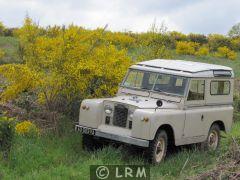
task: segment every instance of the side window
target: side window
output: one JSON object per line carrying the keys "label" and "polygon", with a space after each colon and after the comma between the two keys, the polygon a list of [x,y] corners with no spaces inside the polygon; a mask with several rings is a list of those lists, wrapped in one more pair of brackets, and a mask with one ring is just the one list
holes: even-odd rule
{"label": "side window", "polygon": [[230,81],[211,81],[210,87],[211,87],[210,93],[212,94],[210,95],[228,95],[230,92]]}
{"label": "side window", "polygon": [[190,87],[187,99],[188,101],[197,100],[204,100],[205,85],[205,81],[203,80],[191,80]]}

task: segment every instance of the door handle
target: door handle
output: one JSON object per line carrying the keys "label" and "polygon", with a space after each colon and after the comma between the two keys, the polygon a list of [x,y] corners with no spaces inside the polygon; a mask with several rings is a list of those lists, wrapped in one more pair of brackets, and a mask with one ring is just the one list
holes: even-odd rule
{"label": "door handle", "polygon": [[204,115],[202,115],[201,118],[202,122],[204,119]]}

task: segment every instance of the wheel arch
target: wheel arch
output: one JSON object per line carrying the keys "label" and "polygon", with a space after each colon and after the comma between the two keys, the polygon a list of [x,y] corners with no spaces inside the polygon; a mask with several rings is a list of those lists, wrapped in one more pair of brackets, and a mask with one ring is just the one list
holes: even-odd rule
{"label": "wheel arch", "polygon": [[157,130],[155,134],[156,137],[156,134],[162,130],[163,130],[167,133],[168,139],[168,144],[171,145],[175,145],[175,139],[174,130],[172,126],[168,124],[162,124]]}
{"label": "wheel arch", "polygon": [[226,128],[224,122],[221,120],[216,120],[211,124],[210,129],[213,124],[217,124],[219,126],[220,130],[226,132]]}

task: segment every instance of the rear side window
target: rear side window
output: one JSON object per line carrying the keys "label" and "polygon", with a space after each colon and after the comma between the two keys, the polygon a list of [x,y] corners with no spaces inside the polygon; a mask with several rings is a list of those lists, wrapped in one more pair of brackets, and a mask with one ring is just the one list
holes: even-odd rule
{"label": "rear side window", "polygon": [[189,101],[196,100],[204,100],[205,85],[205,81],[203,80],[192,80],[191,82],[189,91],[187,100]]}
{"label": "rear side window", "polygon": [[211,90],[210,91],[211,95],[228,95],[230,92],[230,81],[211,81],[211,86],[210,84],[211,88],[210,86]]}

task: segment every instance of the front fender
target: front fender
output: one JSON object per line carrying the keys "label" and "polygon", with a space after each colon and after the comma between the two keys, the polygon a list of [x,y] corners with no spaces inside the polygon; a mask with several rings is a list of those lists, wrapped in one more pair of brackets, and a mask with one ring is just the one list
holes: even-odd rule
{"label": "front fender", "polygon": [[[150,140],[153,140],[158,129],[163,125],[170,125],[173,129],[174,134],[175,142],[181,139],[183,134],[185,117],[185,113],[183,111],[175,109],[157,109],[156,111],[153,109],[140,109],[135,111],[134,116],[132,132],[132,136],[138,138]],[[145,117],[149,118],[149,119],[148,123],[141,120]]]}
{"label": "front fender", "polygon": [[103,108],[103,103],[104,99],[85,99],[87,100],[83,100],[81,104],[79,118],[79,125],[85,126],[87,127],[96,128],[101,124]]}
{"label": "front fender", "polygon": [[[150,134],[151,124],[151,120],[154,116],[154,112],[155,113],[153,109],[136,109],[133,116],[132,127],[132,131],[131,133],[132,137],[143,139],[149,140]],[[149,118],[149,122],[143,121],[143,118]]]}

